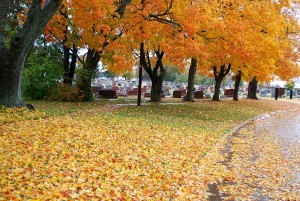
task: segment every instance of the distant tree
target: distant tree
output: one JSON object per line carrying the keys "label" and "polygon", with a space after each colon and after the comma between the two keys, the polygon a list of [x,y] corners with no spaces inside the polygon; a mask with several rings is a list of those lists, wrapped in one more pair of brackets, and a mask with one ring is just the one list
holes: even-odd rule
{"label": "distant tree", "polygon": [[178,70],[179,70],[177,66],[170,65],[166,65],[165,68],[166,69],[165,74],[165,81],[175,82],[176,79],[178,75]]}
{"label": "distant tree", "polygon": [[290,91],[294,89],[295,85],[296,84],[292,81],[288,83],[287,83],[285,87],[288,88],[286,89]]}
{"label": "distant tree", "polygon": [[175,82],[184,83],[188,83],[188,74],[186,73],[183,73],[179,74],[176,78]]}
{"label": "distant tree", "polygon": [[201,84],[204,85],[213,85],[214,81],[214,79],[210,77],[206,76],[203,76],[202,81],[201,79]]}

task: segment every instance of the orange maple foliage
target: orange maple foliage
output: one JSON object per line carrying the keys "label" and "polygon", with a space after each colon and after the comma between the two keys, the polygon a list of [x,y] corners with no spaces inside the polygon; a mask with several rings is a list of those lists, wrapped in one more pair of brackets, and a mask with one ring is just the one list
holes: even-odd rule
{"label": "orange maple foliage", "polygon": [[[189,58],[195,58],[199,60],[199,67],[204,74],[209,74],[212,70],[211,66],[219,67],[224,64],[231,64],[233,72],[242,71],[244,79],[249,80],[255,75],[261,80],[269,81],[276,74],[284,79],[288,79],[300,73],[294,62],[300,57],[294,50],[299,47],[296,37],[292,37],[285,34],[288,26],[289,32],[298,33],[299,27],[294,18],[291,1],[283,0],[274,2],[270,0],[258,1],[213,0],[201,1],[178,1],[173,0],[163,1],[155,0],[151,1],[147,0],[143,1],[131,0],[121,18],[116,14],[117,2],[112,0],[94,0],[86,2],[74,0],[64,2],[61,12],[55,16],[45,31],[48,36],[50,32],[55,36],[55,40],[64,40],[66,30],[69,34],[68,41],[73,40],[80,47],[86,47],[101,52],[103,62],[108,64],[108,69],[117,74],[123,74],[132,70],[132,66],[138,64],[138,60],[132,52],[138,50],[141,42],[145,43],[145,47],[150,51],[159,47],[166,52],[165,63],[173,63],[185,69]],[[122,37],[115,38],[121,33]]]}
{"label": "orange maple foliage", "polygon": [[[209,55],[209,61],[210,65],[202,65],[203,73],[209,73],[212,65],[218,68],[224,64],[231,64],[233,72],[242,71],[245,80],[250,80],[255,74],[262,81],[269,81],[276,72],[278,61],[283,59],[283,52],[288,52],[278,42],[279,38],[286,29],[287,23],[287,16],[283,15],[282,11],[290,7],[290,3],[286,1],[275,2],[271,1],[227,1],[216,2],[215,6],[211,7],[212,20],[205,30],[204,36],[208,39]],[[295,54],[285,54],[285,59],[291,56],[295,56]],[[290,64],[290,68],[297,70]]]}
{"label": "orange maple foliage", "polygon": [[100,1],[96,0],[90,1],[80,1],[74,0],[72,1],[63,1],[60,11],[56,14],[46,28],[45,32],[48,37],[49,41],[63,41],[65,38],[66,31],[68,36],[67,44],[71,43],[76,43],[78,47],[84,48],[89,47],[90,49],[94,49],[98,51],[103,51],[103,44],[107,41],[108,35],[114,33],[114,28],[116,24],[113,20],[113,14],[115,10],[115,6],[112,0],[106,0]]}

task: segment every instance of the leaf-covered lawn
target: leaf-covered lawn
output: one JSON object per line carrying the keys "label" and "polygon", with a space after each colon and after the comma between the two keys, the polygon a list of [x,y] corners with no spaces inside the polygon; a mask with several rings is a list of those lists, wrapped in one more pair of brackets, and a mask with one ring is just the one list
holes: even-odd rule
{"label": "leaf-covered lawn", "polygon": [[68,200],[72,199],[93,200],[166,200],[170,199],[183,200],[197,200],[206,199],[209,181],[208,177],[203,177],[203,159],[207,160],[206,155],[229,129],[242,121],[264,112],[297,107],[288,103],[264,100],[255,101],[247,100],[242,100],[238,102],[228,101],[215,102],[209,101],[198,101],[194,103],[183,103],[171,104],[167,102],[161,105],[151,104],[141,107],[129,106],[117,107],[94,103],[90,105],[75,108],[76,112],[72,109],[75,105],[60,103],[57,107],[45,102],[36,104],[38,111],[28,112],[21,109],[0,109],[0,200],[51,200],[55,199]]}

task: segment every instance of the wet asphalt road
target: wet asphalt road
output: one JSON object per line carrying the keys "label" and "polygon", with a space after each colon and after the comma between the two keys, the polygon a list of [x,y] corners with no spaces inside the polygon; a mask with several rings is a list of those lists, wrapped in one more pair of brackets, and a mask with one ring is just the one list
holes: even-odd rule
{"label": "wet asphalt road", "polygon": [[[252,129],[254,129],[258,136],[261,133],[267,133],[273,138],[280,143],[282,154],[283,152],[287,159],[294,160],[300,157],[300,112],[299,108],[294,110],[278,111],[264,115],[259,118],[254,120]],[[209,192],[213,195],[209,196],[209,201],[219,201],[226,200],[226,195],[220,196],[221,195],[218,189],[218,184],[211,184],[209,187]],[[261,192],[258,191],[256,195],[254,195],[254,200],[266,201],[271,200]],[[229,138],[227,144],[228,150],[226,148],[222,151],[228,155],[232,155],[233,150],[231,149],[232,145],[231,137]],[[298,175],[297,179],[300,183],[300,164],[296,162],[295,169],[292,169],[293,175]],[[239,129],[232,136],[239,136]],[[248,125],[243,126],[248,128]],[[230,158],[227,159],[230,161]]]}
{"label": "wet asphalt road", "polygon": [[[282,150],[287,157],[294,158],[300,158],[299,148],[300,146],[300,114],[299,110],[292,110],[288,111],[284,111],[268,114],[261,118],[267,120],[257,123],[256,127],[257,131],[266,131],[274,135],[274,138],[279,138]],[[295,174],[297,174],[298,180],[300,183],[300,167],[299,165],[295,167]]]}

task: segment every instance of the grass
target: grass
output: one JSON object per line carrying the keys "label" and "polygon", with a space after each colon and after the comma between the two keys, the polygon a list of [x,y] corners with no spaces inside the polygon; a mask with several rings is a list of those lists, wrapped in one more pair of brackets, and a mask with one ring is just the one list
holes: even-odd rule
{"label": "grass", "polygon": [[123,104],[134,103],[135,101],[134,99],[128,98],[122,98],[122,97],[115,100],[104,99],[93,101],[95,102],[65,102],[45,101],[29,101],[28,103],[32,104],[38,110],[42,112],[44,112],[50,116],[60,116],[80,111],[92,109],[96,107],[99,107],[107,105],[118,104]]}

